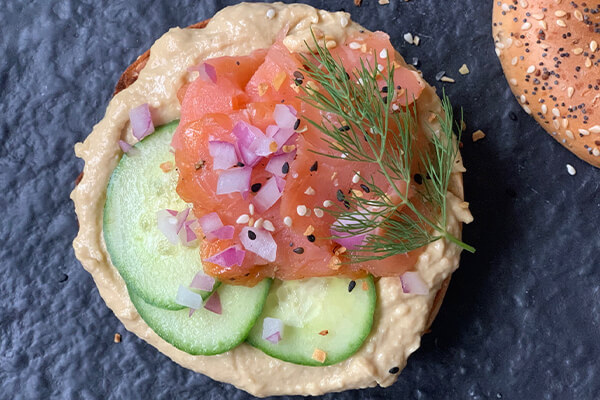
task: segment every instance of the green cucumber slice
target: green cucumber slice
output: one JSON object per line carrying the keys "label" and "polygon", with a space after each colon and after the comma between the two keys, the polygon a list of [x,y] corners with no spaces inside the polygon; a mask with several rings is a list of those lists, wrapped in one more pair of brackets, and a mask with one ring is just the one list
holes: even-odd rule
{"label": "green cucumber slice", "polygon": [[247,287],[227,285],[223,284],[217,289],[222,307],[222,314],[216,314],[203,308],[195,311],[193,315],[189,317],[189,309],[173,311],[155,307],[147,303],[133,292],[130,292],[130,298],[143,320],[163,339],[177,348],[192,355],[214,355],[228,351],[244,341],[262,311],[271,283],[271,279],[266,279],[251,288]]}
{"label": "green cucumber slice", "polygon": [[171,244],[158,228],[156,212],[163,209],[183,210],[186,204],[176,193],[177,175],[175,168],[167,174],[161,170],[160,165],[165,162],[174,162],[174,156],[170,149],[171,138],[178,124],[178,120],[160,127],[153,133],[134,146],[139,152],[133,156],[124,155],[112,175],[107,190],[103,226],[105,242],[112,261],[132,292],[148,303],[157,307],[174,310],[184,308],[174,301],[180,284],[186,286],[190,284],[195,274],[202,269],[200,253],[197,247],[194,248]]}
{"label": "green cucumber slice", "polygon": [[[248,343],[273,357],[296,364],[312,366],[332,365],[344,360],[356,352],[371,331],[376,300],[376,293],[372,277],[355,280],[355,287],[349,292],[350,278],[313,278],[295,281],[277,281],[273,284],[262,313],[247,339]],[[263,322],[266,317],[277,318],[283,321],[284,327],[282,338],[276,345],[262,338]],[[326,352],[326,358],[323,363],[312,358],[316,348]],[[326,335],[319,334],[328,331]]]}

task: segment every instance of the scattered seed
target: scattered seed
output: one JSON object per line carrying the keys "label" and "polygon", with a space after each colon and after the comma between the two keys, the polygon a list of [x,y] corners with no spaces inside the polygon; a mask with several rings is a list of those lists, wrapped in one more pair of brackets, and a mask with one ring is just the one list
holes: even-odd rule
{"label": "scattered seed", "polygon": [[366,193],[370,193],[370,189],[367,185],[363,184],[360,185],[360,186],[362,190]]}
{"label": "scattered seed", "polygon": [[574,176],[576,173],[576,171],[574,167],[570,164],[566,164],[567,172],[570,174],[568,175]]}
{"label": "scattered seed", "polygon": [[256,234],[252,230],[248,230],[248,236],[250,240],[255,240],[256,238]]}
{"label": "scattered seed", "polygon": [[472,138],[473,142],[476,142],[486,137],[485,133],[481,130],[477,130],[472,134]]}
{"label": "scattered seed", "polygon": [[294,130],[298,129],[298,128],[300,124],[300,119],[297,119],[294,125],[294,129],[293,127]]}
{"label": "scattered seed", "polygon": [[348,286],[348,292],[352,292],[354,289],[356,285],[356,282],[353,280],[351,280]]}
{"label": "scattered seed", "polygon": [[383,49],[379,54],[379,57],[383,59],[385,59],[389,56],[388,55],[387,49]]}
{"label": "scattered seed", "polygon": [[354,184],[358,183],[360,180],[360,172],[358,172],[353,176],[352,181]]}
{"label": "scattered seed", "polygon": [[327,208],[333,205],[333,202],[330,200],[326,200],[323,202],[323,206],[326,208]]}
{"label": "scattered seed", "polygon": [[361,45],[359,43],[355,42],[350,42],[352,43],[348,43],[350,44],[348,45],[350,49],[355,50],[360,49]]}
{"label": "scattered seed", "polygon": [[327,330],[323,330],[319,332],[319,335],[324,336],[328,335],[329,331]]}
{"label": "scattered seed", "polygon": [[293,226],[292,225],[292,221],[293,222],[291,217],[287,216],[283,219],[284,224],[289,227]]}
{"label": "scattered seed", "polygon": [[307,213],[307,207],[304,205],[301,205],[297,206],[297,214],[300,216],[305,216]]}
{"label": "scattered seed", "polygon": [[404,39],[407,43],[412,44],[414,43],[414,39],[412,33],[408,32],[409,33],[405,33],[403,36]]}
{"label": "scattered seed", "polygon": [[317,215],[317,218],[322,218],[324,214],[324,212],[323,210],[318,208],[314,208],[313,210],[316,217]]}
{"label": "scattered seed", "polygon": [[297,254],[303,254],[304,252],[304,248],[302,247],[297,247],[293,249],[293,252]]}
{"label": "scattered seed", "polygon": [[250,215],[254,215],[254,210],[255,208],[253,204],[251,202],[248,207],[249,207],[249,213]]}
{"label": "scattered seed", "polygon": [[310,242],[315,242],[316,239],[314,235],[312,234],[307,236],[307,240]]}
{"label": "scattered seed", "polygon": [[276,231],[275,230],[275,228],[273,224],[268,220],[264,220],[262,224],[262,227],[266,230],[272,232]]}
{"label": "scattered seed", "polygon": [[249,222],[249,216],[247,214],[243,214],[238,217],[236,221],[237,224],[245,224]]}
{"label": "scattered seed", "polygon": [[259,191],[261,189],[262,185],[261,183],[256,183],[251,186],[251,191],[255,193]]}
{"label": "scattered seed", "polygon": [[441,77],[440,81],[450,83],[455,83],[455,80],[452,78],[446,76],[442,76],[444,77]]}
{"label": "scattered seed", "polygon": [[289,171],[289,163],[287,162],[285,162],[282,167],[282,172],[283,174],[287,174]]}
{"label": "scattered seed", "polygon": [[120,343],[121,341],[121,335],[119,333],[115,333],[114,336],[114,343]]}
{"label": "scattered seed", "polygon": [[294,71],[293,75],[295,78],[303,80],[304,78],[304,76],[302,72],[300,71]]}
{"label": "scattered seed", "polygon": [[315,161],[311,166],[310,168],[310,172],[316,172],[318,169],[318,161]]}
{"label": "scattered seed", "polygon": [[400,371],[399,367],[394,367],[390,369],[389,372],[391,374],[395,374],[399,372]]}
{"label": "scattered seed", "polygon": [[304,194],[309,195],[315,195],[316,192],[315,191],[312,187],[309,186],[305,191]]}
{"label": "scattered seed", "polygon": [[421,175],[419,174],[415,174],[414,177],[413,176],[415,182],[419,185],[421,185],[423,183],[423,179]]}
{"label": "scattered seed", "polygon": [[338,191],[336,193],[337,200],[341,202],[345,200],[345,196],[341,190],[342,189],[338,189]]}
{"label": "scattered seed", "polygon": [[260,218],[253,224],[254,228],[260,229],[262,227],[264,220],[263,218]]}
{"label": "scattered seed", "polygon": [[266,16],[268,20],[269,18],[269,20],[274,18],[275,14],[275,10],[273,9],[269,9],[268,11],[267,9]]}

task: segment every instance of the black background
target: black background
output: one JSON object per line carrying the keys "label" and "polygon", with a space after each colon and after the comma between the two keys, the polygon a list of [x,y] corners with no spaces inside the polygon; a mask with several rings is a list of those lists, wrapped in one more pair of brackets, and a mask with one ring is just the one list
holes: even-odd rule
{"label": "black background", "polygon": [[[355,20],[372,30],[387,30],[395,46],[409,61],[418,56],[425,78],[448,93],[454,105],[463,107],[467,127],[462,150],[468,172],[465,176],[466,196],[476,220],[464,229],[465,240],[477,248],[477,254],[464,254],[460,269],[455,273],[440,315],[394,386],[326,395],[327,399],[587,399],[600,398],[600,305],[600,220],[599,171],[579,160],[555,142],[523,112],[511,94],[494,53],[491,32],[492,1],[474,0],[392,0],[388,6],[369,0],[359,9],[351,0],[306,2],[323,9],[350,11]],[[126,330],[103,303],[92,280],[72,254],[71,242],[78,228],[69,194],[83,163],[74,157],[73,144],[83,140],[102,116],[120,73],[171,26],[185,26],[208,18],[231,1],[166,1],[130,0],[122,2],[81,1],[8,1],[3,1],[0,10],[0,298],[0,398],[182,398],[245,399],[250,395],[182,368]],[[422,37],[419,47],[407,44],[401,36],[409,31]],[[435,75],[442,70],[458,81],[454,84],[435,82]],[[488,137],[472,144],[471,133],[481,128]],[[462,77],[457,70],[466,62],[472,73]],[[567,175],[566,162],[577,168],[576,176]],[[112,343],[115,331],[123,335],[122,344]]]}

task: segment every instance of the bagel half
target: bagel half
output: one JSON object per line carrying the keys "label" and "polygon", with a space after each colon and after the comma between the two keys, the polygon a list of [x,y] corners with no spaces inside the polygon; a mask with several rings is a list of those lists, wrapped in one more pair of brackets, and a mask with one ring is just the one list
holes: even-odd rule
{"label": "bagel half", "polygon": [[510,1],[495,1],[493,13],[493,34],[496,50],[511,89],[524,110],[534,118],[556,140],[579,157],[595,166],[600,168],[600,4],[596,1],[538,0],[514,0]]}

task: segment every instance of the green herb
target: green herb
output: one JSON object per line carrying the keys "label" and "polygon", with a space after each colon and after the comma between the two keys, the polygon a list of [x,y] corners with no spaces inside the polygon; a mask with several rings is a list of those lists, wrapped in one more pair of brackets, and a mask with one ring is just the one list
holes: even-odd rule
{"label": "green herb", "polygon": [[[444,238],[471,252],[476,250],[461,241],[447,231],[446,196],[453,166],[457,157],[458,147],[453,131],[456,126],[460,136],[460,126],[454,123],[451,103],[444,93],[442,102],[443,114],[436,116],[440,122],[439,133],[431,130],[429,149],[416,155],[416,161],[413,149],[417,117],[415,102],[405,108],[391,109],[394,92],[394,67],[389,60],[383,74],[378,70],[377,65],[371,66],[362,61],[359,70],[349,75],[339,61],[335,59],[324,45],[320,45],[313,35],[314,45],[312,57],[302,56],[307,78],[316,82],[318,86],[306,85],[302,87],[304,94],[302,100],[330,115],[335,115],[334,120],[324,118],[320,121],[307,120],[326,136],[325,140],[334,153],[318,153],[324,156],[356,162],[375,163],[391,188],[391,192],[377,186],[373,178],[359,175],[361,181],[368,189],[369,197],[345,196],[345,208],[338,205],[337,210],[329,210],[343,225],[335,225],[334,229],[343,237],[367,234],[367,239],[364,244],[352,252],[352,262],[381,259],[414,250],[440,239]],[[413,177],[416,172],[424,177],[421,185],[413,185]],[[389,93],[381,93],[378,82],[384,79]],[[417,190],[417,196],[409,196],[408,190],[411,186]],[[383,229],[384,235],[372,234],[376,228]],[[415,164],[419,165],[419,171],[413,171]]]}

